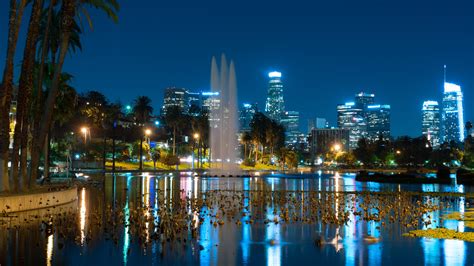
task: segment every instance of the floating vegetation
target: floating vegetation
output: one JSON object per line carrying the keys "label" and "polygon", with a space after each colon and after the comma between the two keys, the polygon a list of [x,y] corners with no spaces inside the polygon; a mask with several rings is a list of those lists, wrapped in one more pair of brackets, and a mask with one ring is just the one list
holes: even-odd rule
{"label": "floating vegetation", "polygon": [[[62,214],[48,211],[44,214],[24,217],[21,222],[14,223],[15,217],[0,219],[0,233],[4,227],[8,230],[20,226],[38,226],[42,232],[50,232],[56,234],[60,243],[73,240],[80,246],[101,237],[119,246],[124,233],[130,241],[136,241],[141,244],[144,250],[154,243],[164,246],[177,244],[188,247],[192,245],[199,246],[200,231],[204,225],[209,230],[228,230],[231,226],[239,227],[247,225],[296,224],[319,224],[339,227],[358,222],[377,222],[376,231],[391,225],[399,225],[403,231],[425,227],[433,223],[439,223],[429,213],[457,204],[460,194],[452,193],[377,192],[354,192],[286,190],[273,191],[262,187],[257,190],[221,189],[204,191],[200,190],[166,189],[157,189],[150,193],[144,188],[141,193],[134,193],[127,188],[119,191],[115,201],[104,201],[99,197],[94,199],[85,197],[85,191],[98,190],[99,195],[104,192],[98,188],[88,187],[83,189],[77,208]],[[366,244],[377,243],[380,239],[370,235],[363,238]],[[322,238],[317,244],[328,242]],[[421,232],[412,236],[421,236]]]}
{"label": "floating vegetation", "polygon": [[474,242],[474,232],[459,232],[455,230],[443,228],[434,228],[436,229],[418,230],[413,230],[407,233],[403,234],[403,236],[410,237],[423,237],[427,238],[448,239],[453,239]]}
{"label": "floating vegetation", "polygon": [[442,217],[445,220],[453,220],[462,221],[464,222],[464,226],[471,228],[474,228],[474,208],[469,208],[471,209],[468,209],[464,212],[454,212],[447,214]]}

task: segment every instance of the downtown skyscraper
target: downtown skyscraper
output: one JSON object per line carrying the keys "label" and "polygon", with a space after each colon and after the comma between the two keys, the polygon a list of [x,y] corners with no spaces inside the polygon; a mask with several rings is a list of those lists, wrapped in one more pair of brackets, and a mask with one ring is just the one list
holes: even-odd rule
{"label": "downtown skyscraper", "polygon": [[279,72],[274,71],[269,73],[268,76],[270,78],[265,107],[265,111],[268,117],[280,123],[285,113],[285,108],[283,92],[283,84],[281,80],[282,74]]}
{"label": "downtown skyscraper", "polygon": [[361,138],[366,138],[373,141],[377,140],[380,136],[384,139],[390,139],[390,115],[391,117],[390,105],[383,105],[375,104],[375,95],[367,93],[361,92],[355,95],[355,102],[348,102],[337,106],[337,122],[338,128],[347,129],[349,130],[349,148],[353,149],[357,148],[358,142]]}
{"label": "downtown skyscraper", "polygon": [[465,135],[464,128],[463,105],[463,95],[460,86],[452,83],[444,82],[444,90],[442,102],[442,116],[443,140],[444,142],[457,141],[464,141]]}
{"label": "downtown skyscraper", "polygon": [[438,101],[429,100],[424,102],[423,101],[422,112],[422,134],[430,141],[432,148],[438,148],[441,143],[441,117],[439,105]]}

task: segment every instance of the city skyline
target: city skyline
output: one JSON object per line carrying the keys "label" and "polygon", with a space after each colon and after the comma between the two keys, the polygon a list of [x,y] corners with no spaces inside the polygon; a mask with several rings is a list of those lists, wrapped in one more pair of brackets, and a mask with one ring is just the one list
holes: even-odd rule
{"label": "city skyline", "polygon": [[[471,52],[474,41],[473,18],[467,10],[472,10],[474,3],[467,1],[457,1],[456,5],[445,5],[440,1],[400,1],[389,7],[377,5],[372,1],[344,2],[344,9],[333,3],[315,3],[303,1],[304,10],[275,2],[261,1],[248,10],[243,4],[230,10],[214,1],[209,1],[206,8],[192,4],[183,10],[180,3],[159,4],[149,1],[150,8],[132,6],[124,2],[118,26],[99,16],[95,19],[94,32],[86,28],[82,54],[72,56],[76,60],[67,62],[64,70],[74,75],[73,85],[80,91],[99,90],[112,99],[125,103],[139,95],[150,95],[156,111],[160,107],[163,90],[170,86],[208,90],[208,63],[211,55],[225,52],[237,61],[239,104],[257,102],[263,108],[266,95],[266,74],[276,68],[284,74],[286,108],[290,110],[299,110],[301,117],[300,130],[305,129],[307,119],[313,117],[325,117],[333,127],[336,123],[335,105],[348,100],[357,91],[369,91],[378,95],[380,101],[391,104],[393,136],[407,135],[418,136],[420,132],[420,104],[427,99],[442,100],[438,96],[443,90],[442,65],[449,65],[448,80],[460,85],[463,89],[465,104],[465,121],[472,121],[472,98],[474,59]],[[156,21],[145,20],[151,9],[158,11]],[[16,68],[18,72],[21,54],[17,53]],[[0,9],[6,10],[8,3],[1,2]],[[0,54],[0,66],[4,65],[4,54]],[[0,25],[0,31],[6,32],[6,23]],[[277,42],[272,38],[276,33],[280,37]],[[145,30],[154,31],[152,35],[144,34]],[[423,21],[415,15],[423,13]],[[17,49],[22,50],[22,39]],[[229,15],[223,19],[223,10]],[[175,17],[183,19],[177,23]],[[303,94],[305,101],[300,101]],[[407,102],[406,95],[411,95]]]}

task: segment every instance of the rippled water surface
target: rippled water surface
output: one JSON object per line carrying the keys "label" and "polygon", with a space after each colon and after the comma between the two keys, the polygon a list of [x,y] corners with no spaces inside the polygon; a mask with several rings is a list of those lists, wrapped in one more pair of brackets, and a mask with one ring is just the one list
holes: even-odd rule
{"label": "rippled water surface", "polygon": [[[394,221],[366,219],[351,212],[369,200],[396,207],[398,198],[401,210],[409,202],[438,207],[419,218],[423,221],[430,221],[429,227],[441,226],[462,231],[473,231],[462,222],[442,219],[442,215],[455,211],[464,212],[474,200],[451,192],[471,194],[474,188],[454,185],[399,185],[356,182],[354,174],[322,173],[302,175],[276,175],[240,178],[209,178],[193,177],[185,173],[156,175],[107,175],[103,184],[82,186],[78,188],[79,201],[64,206],[19,214],[15,217],[1,218],[0,235],[0,265],[30,264],[35,265],[118,265],[122,264],[139,265],[189,265],[193,264],[212,265],[279,265],[290,264],[313,265],[474,265],[474,243],[455,240],[426,239],[408,238],[401,235],[409,229],[394,216]],[[176,213],[186,226],[171,235],[164,231],[177,225],[167,224],[165,215]],[[315,206],[315,201],[331,205],[328,218],[318,216],[323,205]],[[409,194],[400,192],[447,192],[441,197],[416,193]],[[342,217],[347,211],[347,220],[338,224],[332,217]],[[369,205],[369,209],[385,210],[384,206]],[[382,192],[368,197],[364,191]],[[283,219],[285,212],[289,212],[287,222]],[[93,180],[102,180],[101,176],[93,176]],[[426,228],[421,223],[414,229]],[[306,217],[320,217],[314,221]],[[206,198],[211,201],[204,204]]]}

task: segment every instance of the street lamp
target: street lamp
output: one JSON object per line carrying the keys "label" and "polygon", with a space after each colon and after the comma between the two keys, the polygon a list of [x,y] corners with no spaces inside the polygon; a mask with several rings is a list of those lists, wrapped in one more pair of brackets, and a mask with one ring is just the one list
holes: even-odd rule
{"label": "street lamp", "polygon": [[140,153],[139,158],[139,170],[142,171],[143,169],[143,139],[150,136],[152,132],[151,130],[147,128],[147,129],[144,130],[144,137],[143,135],[140,139]]}
{"label": "street lamp", "polygon": [[84,143],[85,143],[87,138],[87,134],[89,130],[87,127],[82,127],[81,129],[81,133],[83,133],[84,137]]}
{"label": "street lamp", "polygon": [[341,146],[339,144],[335,144],[334,147],[333,147],[336,152],[339,152],[341,150]]}
{"label": "street lamp", "polygon": [[[194,133],[193,136],[194,139],[193,144],[193,152],[192,150],[193,159],[192,157],[193,163],[192,163],[193,165],[193,170],[194,168],[194,162],[195,146],[196,142],[200,141],[199,140],[199,133]],[[197,166],[199,169],[199,146],[198,144],[198,149],[197,162]]]}

